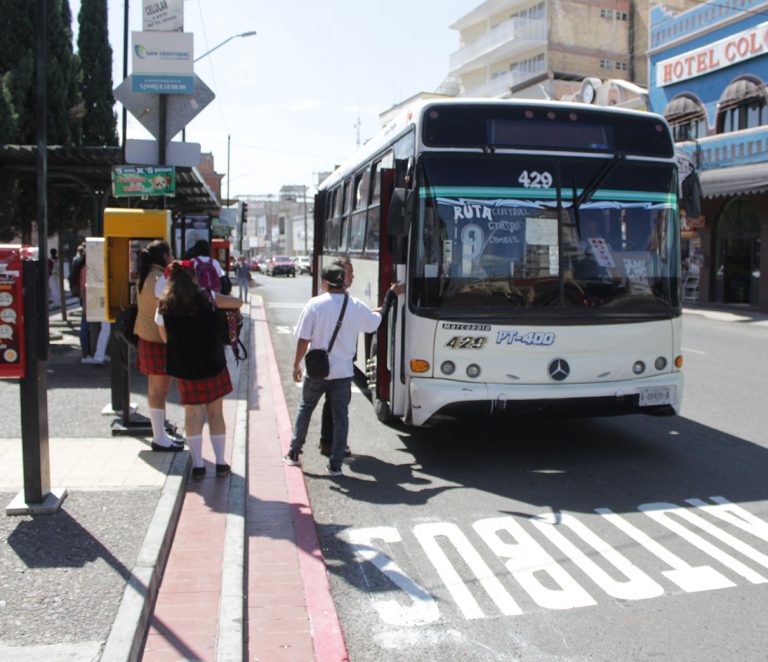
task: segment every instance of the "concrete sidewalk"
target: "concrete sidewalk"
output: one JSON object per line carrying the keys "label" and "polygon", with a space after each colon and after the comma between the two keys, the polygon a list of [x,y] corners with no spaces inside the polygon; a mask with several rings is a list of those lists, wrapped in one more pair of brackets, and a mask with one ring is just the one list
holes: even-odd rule
{"label": "concrete sidewalk", "polygon": [[[69,493],[56,515],[0,518],[0,532],[5,542],[0,557],[0,660],[18,661],[103,660],[346,660],[347,656],[301,472],[287,472],[281,460],[289,441],[291,426],[261,299],[253,296],[244,333],[249,340],[249,359],[238,367],[229,362],[234,390],[226,399],[227,449],[233,471],[230,477],[215,478],[211,445],[204,437],[204,452],[208,470],[205,481],[188,483],[189,453],[153,453],[147,439],[108,436],[105,422],[87,412],[108,400],[104,368],[80,365],[75,332],[62,327],[63,341],[73,346],[52,352],[50,365],[49,407],[62,415],[52,415],[50,452],[52,487],[65,487]],[[0,436],[0,495],[6,506],[23,486],[20,439]],[[14,417],[13,398],[18,383],[0,380],[0,405]],[[73,407],[71,389],[81,376],[91,387],[88,398]],[[178,404],[168,403],[180,426]]]}

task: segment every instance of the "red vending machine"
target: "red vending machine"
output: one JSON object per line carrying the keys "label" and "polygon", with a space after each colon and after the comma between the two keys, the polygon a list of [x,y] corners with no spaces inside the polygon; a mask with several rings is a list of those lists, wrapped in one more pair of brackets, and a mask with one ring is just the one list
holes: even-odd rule
{"label": "red vending machine", "polygon": [[24,250],[20,245],[0,245],[0,378],[16,377],[21,378],[25,377],[25,368],[26,362],[24,340],[22,262]]}

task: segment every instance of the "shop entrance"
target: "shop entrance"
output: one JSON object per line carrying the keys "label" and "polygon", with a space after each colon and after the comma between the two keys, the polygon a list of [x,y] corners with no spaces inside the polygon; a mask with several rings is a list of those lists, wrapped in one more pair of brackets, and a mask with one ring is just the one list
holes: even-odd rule
{"label": "shop entrance", "polygon": [[718,220],[716,242],[715,297],[718,302],[757,305],[759,292],[760,258],[760,226],[757,211],[751,203],[742,198],[736,198],[726,204]]}

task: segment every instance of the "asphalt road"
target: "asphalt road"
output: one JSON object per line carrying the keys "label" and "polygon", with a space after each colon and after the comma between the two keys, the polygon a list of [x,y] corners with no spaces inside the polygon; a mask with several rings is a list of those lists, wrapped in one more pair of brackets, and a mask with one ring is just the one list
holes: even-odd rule
{"label": "asphalt road", "polygon": [[[632,417],[564,420],[532,418],[501,421],[477,420],[424,429],[380,425],[366,397],[359,390],[352,397],[350,443],[354,453],[341,479],[324,476],[324,460],[316,450],[320,412],[314,418],[302,460],[339,615],[353,662],[382,659],[439,660],[765,660],[768,641],[763,619],[768,579],[768,505],[765,388],[767,322],[685,314],[684,335],[686,387],[682,416],[672,418]],[[291,332],[309,290],[309,279],[259,279],[289,406],[294,410],[300,393],[289,377],[295,347]]]}

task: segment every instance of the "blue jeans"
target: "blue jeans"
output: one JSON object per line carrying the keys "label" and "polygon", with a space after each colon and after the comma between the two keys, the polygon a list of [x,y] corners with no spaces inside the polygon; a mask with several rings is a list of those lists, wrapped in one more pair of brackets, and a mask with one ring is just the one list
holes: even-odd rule
{"label": "blue jeans", "polygon": [[351,396],[351,377],[347,378],[329,380],[312,378],[305,376],[302,387],[302,395],[295,418],[293,436],[291,442],[291,451],[301,451],[304,444],[312,413],[324,393],[330,403],[333,420],[333,435],[331,455],[331,463],[336,467],[341,467],[347,443],[349,422],[348,417],[348,408]]}
{"label": "blue jeans", "polygon": [[238,278],[239,293],[239,297],[244,303],[248,302],[249,283],[247,278]]}
{"label": "blue jeans", "polygon": [[83,304],[81,320],[79,331],[79,336],[80,344],[83,356],[88,356],[92,354],[90,347],[90,342],[89,325],[86,318],[86,310]]}

